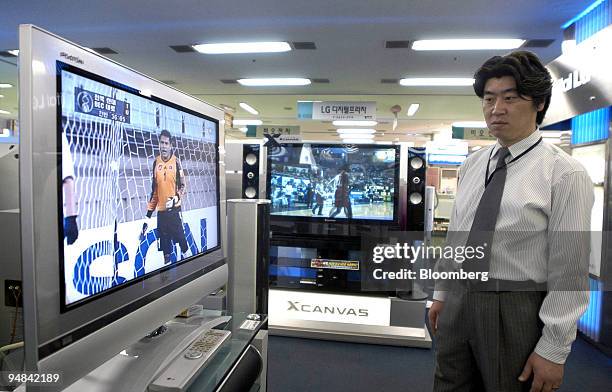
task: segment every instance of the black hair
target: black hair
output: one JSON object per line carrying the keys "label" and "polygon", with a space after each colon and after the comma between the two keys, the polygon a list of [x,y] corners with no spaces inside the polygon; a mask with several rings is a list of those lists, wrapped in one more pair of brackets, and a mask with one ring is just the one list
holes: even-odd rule
{"label": "black hair", "polygon": [[161,131],[159,137],[161,140],[161,137],[167,137],[170,141],[171,144],[172,142],[172,136],[168,130],[165,129]]}
{"label": "black hair", "polygon": [[474,87],[475,94],[482,99],[484,95],[484,87],[487,81],[492,78],[499,78],[505,76],[511,76],[515,79],[518,94],[522,97],[530,97],[533,101],[534,107],[544,104],[543,110],[539,111],[536,118],[536,124],[540,125],[544,118],[550,103],[552,92],[552,80],[549,72],[534,53],[527,51],[515,51],[507,55],[490,57],[477,71],[474,76],[475,80]]}

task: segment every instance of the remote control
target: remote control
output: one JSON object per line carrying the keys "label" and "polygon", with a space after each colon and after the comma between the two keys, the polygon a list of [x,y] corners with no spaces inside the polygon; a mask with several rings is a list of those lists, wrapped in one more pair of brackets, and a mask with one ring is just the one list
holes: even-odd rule
{"label": "remote control", "polygon": [[181,353],[149,386],[149,391],[161,392],[162,391],[182,391],[186,389],[200,373],[207,363],[214,355],[225,341],[230,337],[232,331],[209,329],[203,333],[190,344],[188,348]]}

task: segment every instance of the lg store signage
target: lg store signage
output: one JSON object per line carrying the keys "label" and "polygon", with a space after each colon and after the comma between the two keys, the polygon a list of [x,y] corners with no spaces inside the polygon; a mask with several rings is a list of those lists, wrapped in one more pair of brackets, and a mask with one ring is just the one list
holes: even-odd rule
{"label": "lg store signage", "polygon": [[269,318],[271,324],[280,325],[285,320],[305,320],[387,326],[390,326],[390,309],[391,303],[388,298],[380,298],[327,294],[298,292],[278,290],[269,290]]}
{"label": "lg store signage", "polygon": [[553,79],[553,89],[551,103],[544,120],[544,126],[563,121],[578,115],[605,107],[612,106],[612,58],[612,26],[608,26],[573,48],[547,65]]}
{"label": "lg store signage", "polygon": [[372,101],[360,102],[326,101],[324,102],[298,102],[298,119],[305,120],[319,120],[324,121],[347,120],[376,120],[376,102]]}

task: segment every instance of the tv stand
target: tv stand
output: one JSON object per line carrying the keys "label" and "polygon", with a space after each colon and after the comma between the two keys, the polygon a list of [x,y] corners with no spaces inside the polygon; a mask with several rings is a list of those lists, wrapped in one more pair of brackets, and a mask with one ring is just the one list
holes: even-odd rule
{"label": "tv stand", "polygon": [[220,326],[232,332],[231,336],[211,360],[206,363],[204,371],[195,378],[193,384],[186,390],[202,392],[216,391],[218,386],[226,379],[239,364],[241,358],[245,356],[255,336],[262,327],[267,328],[267,319],[264,314],[261,321],[251,330],[240,328],[247,319],[247,314],[237,313],[230,316],[224,316],[219,311],[205,311],[200,315],[193,316],[187,319],[176,318],[165,324],[166,332],[152,338],[146,337],[133,344],[117,355],[78,381],[67,388],[63,392],[78,392],[82,391],[101,392],[145,392],[152,381],[165,369],[198,337],[207,330]]}

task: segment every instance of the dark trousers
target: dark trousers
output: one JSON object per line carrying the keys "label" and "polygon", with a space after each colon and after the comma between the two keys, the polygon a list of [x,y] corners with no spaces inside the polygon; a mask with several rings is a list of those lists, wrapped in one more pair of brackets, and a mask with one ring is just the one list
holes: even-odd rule
{"label": "dark trousers", "polygon": [[160,246],[164,256],[168,256],[174,252],[174,243],[178,243],[182,252],[185,253],[188,249],[188,245],[186,239],[180,214],[180,209],[175,209],[170,211],[159,211],[157,216],[158,222],[158,229],[160,240]]}
{"label": "dark trousers", "polygon": [[437,392],[452,391],[485,391],[489,392],[528,391],[531,385],[531,379],[522,384],[518,379],[528,358],[541,336],[542,325],[538,315],[545,293],[539,292],[471,292],[457,284],[448,294],[443,308],[438,320],[438,331],[435,337],[436,353],[436,364],[433,390]]}

